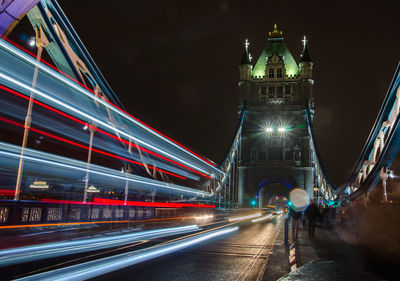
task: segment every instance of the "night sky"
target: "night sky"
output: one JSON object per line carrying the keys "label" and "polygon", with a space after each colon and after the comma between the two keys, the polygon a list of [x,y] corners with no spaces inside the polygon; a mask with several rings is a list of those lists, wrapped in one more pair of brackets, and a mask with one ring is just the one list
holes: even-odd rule
{"label": "night sky", "polygon": [[190,1],[92,1],[58,0],[61,6],[107,80],[129,112],[143,121],[218,163],[222,160],[230,144],[237,121],[239,65],[246,37],[251,42],[249,49],[255,63],[265,44],[267,32],[272,31],[274,22],[278,24],[278,30],[282,30],[286,44],[298,62],[302,47],[301,41],[304,34],[309,38],[308,48],[314,64],[315,130],[319,148],[329,175],[338,186],[346,181],[354,166],[371,129],[400,58],[399,5],[388,4],[393,1],[291,1],[219,1],[212,0]]}

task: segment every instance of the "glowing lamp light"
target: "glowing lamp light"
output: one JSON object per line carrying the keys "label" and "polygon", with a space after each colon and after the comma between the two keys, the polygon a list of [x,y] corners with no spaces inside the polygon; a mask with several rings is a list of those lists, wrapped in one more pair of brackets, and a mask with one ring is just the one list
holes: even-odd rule
{"label": "glowing lamp light", "polygon": [[298,212],[300,211],[304,211],[307,207],[309,203],[309,199],[307,194],[305,190],[298,188],[294,188],[290,193],[290,200],[288,201],[288,205],[296,211]]}
{"label": "glowing lamp light", "polygon": [[256,199],[252,199],[250,202],[251,206],[253,206],[253,207],[257,205],[257,203]]}
{"label": "glowing lamp light", "polygon": [[34,47],[36,43],[36,40],[33,38],[31,38],[28,42],[29,46]]}
{"label": "glowing lamp light", "polygon": [[268,127],[264,130],[268,133],[269,133],[273,132],[273,128],[272,127]]}
{"label": "glowing lamp light", "polygon": [[278,132],[283,133],[287,132],[286,131],[286,128],[284,127],[279,127],[278,130]]}

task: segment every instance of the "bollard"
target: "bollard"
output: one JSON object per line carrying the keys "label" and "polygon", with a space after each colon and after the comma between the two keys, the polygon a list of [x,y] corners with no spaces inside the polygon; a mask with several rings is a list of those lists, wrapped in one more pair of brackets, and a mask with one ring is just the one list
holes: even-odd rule
{"label": "bollard", "polygon": [[284,227],[284,244],[287,245],[288,245],[288,241],[289,229],[289,220],[286,216],[285,218]]}

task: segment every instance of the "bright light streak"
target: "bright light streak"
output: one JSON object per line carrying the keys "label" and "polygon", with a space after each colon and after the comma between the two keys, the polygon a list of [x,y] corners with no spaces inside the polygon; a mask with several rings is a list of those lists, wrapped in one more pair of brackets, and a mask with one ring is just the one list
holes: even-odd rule
{"label": "bright light streak", "polygon": [[13,83],[29,91],[32,91],[39,96],[40,96],[71,111],[87,119],[91,120],[95,123],[111,130],[111,131],[115,131],[129,139],[131,139],[158,152],[194,168],[206,174],[210,174],[210,173],[186,161],[181,159],[150,144],[129,134],[114,127],[109,124],[98,119],[80,110],[73,106],[71,106],[38,90],[16,80],[0,72],[0,77]]}
{"label": "bright light streak", "polygon": [[184,152],[196,158],[220,173],[224,173],[222,171],[215,167],[212,163],[196,154],[175,141],[169,138],[145,124],[119,108],[114,105],[110,106],[111,103],[100,98],[95,95],[91,92],[85,87],[82,87],[74,81],[67,79],[47,66],[30,57],[25,54],[6,45],[4,41],[0,40],[0,45],[17,56],[34,65],[38,67],[52,76],[70,86],[90,98],[95,100],[100,103],[104,106],[110,109],[119,115],[141,127],[147,131],[169,143]]}
{"label": "bright light streak", "polygon": [[[161,184],[161,182],[153,180],[147,179],[145,181],[143,177],[136,176],[129,174],[126,176],[121,175],[119,171],[114,170],[107,168],[101,167],[105,172],[98,171],[94,170],[99,166],[91,164],[90,166],[89,173],[122,180],[126,180],[130,182],[134,182],[139,183],[146,184],[159,187],[166,189],[170,189],[185,193],[189,193],[197,195],[209,196],[211,193],[190,189],[192,188],[180,187],[174,184],[166,183]],[[24,156],[24,159],[34,162],[52,165],[53,166],[86,172],[87,168],[74,166],[70,164],[65,164],[61,163],[38,158],[36,157]],[[14,158],[18,158],[21,156],[17,153],[13,153],[2,151],[0,151],[0,155],[4,155],[9,156]],[[72,163],[77,163],[83,166],[83,162],[71,159],[67,159]],[[40,155],[49,155],[46,153],[40,153]],[[59,159],[63,159],[63,157],[55,157]],[[27,151],[31,151],[28,148]],[[5,143],[0,143],[3,145]]]}
{"label": "bright light streak", "polygon": [[268,133],[269,133],[273,132],[273,128],[272,127],[268,127],[264,130]]}
{"label": "bright light streak", "polygon": [[155,207],[164,208],[181,208],[185,207],[208,208],[215,208],[215,205],[205,205],[186,203],[154,202],[132,201],[126,201],[126,205],[124,200],[100,198],[95,197],[92,202],[88,202],[84,203],[81,201],[62,200],[52,199],[40,199],[41,202],[51,203],[66,204],[70,205],[73,204],[81,204],[104,205],[110,205],[125,206],[123,205],[132,206]]}
{"label": "bright light streak", "polygon": [[268,215],[258,218],[252,220],[252,223],[254,223],[266,220],[272,217],[271,213],[270,215],[269,213]]}
{"label": "bright light streak", "polygon": [[[87,131],[88,127],[109,137],[143,151],[175,164],[196,173],[208,178],[212,178],[206,174],[200,172],[173,160],[156,153],[145,148],[137,145],[104,131],[86,123],[68,114],[58,110],[43,103],[37,100],[33,100],[34,103],[49,110],[80,124],[84,125],[83,129]],[[30,98],[18,92],[4,86],[0,85],[0,89],[2,89],[8,92],[24,99],[28,100]]]}
{"label": "bright light streak", "polygon": [[[35,128],[31,127],[28,130],[39,133],[46,136],[59,141],[70,144],[74,146],[89,150],[89,147],[82,145],[64,138],[51,134]],[[145,166],[146,164],[139,162],[123,157],[117,155],[93,148],[91,150],[94,152],[114,158],[122,160],[137,165],[141,166]],[[186,177],[170,172],[166,171],[162,169],[156,168],[150,165],[146,165],[150,169],[174,176],[182,179],[186,179]],[[24,127],[24,125],[20,123],[12,121],[2,117],[0,117],[0,121],[2,121],[7,122],[16,126],[23,127]],[[120,172],[123,173],[123,170]]]}
{"label": "bright light streak", "polygon": [[255,213],[257,214],[253,214],[245,216],[231,218],[230,217],[228,221],[230,222],[242,220],[254,218],[259,217],[263,214],[260,213]]}
{"label": "bright light streak", "polygon": [[20,263],[24,263],[37,260],[62,256],[109,248],[127,244],[139,241],[153,239],[202,230],[196,225],[189,225],[180,227],[166,228],[137,232],[129,234],[118,235],[96,238],[84,239],[72,241],[60,242],[35,245],[31,246],[27,246],[4,250],[0,251],[0,266],[7,266]]}
{"label": "bright light streak", "polygon": [[212,215],[204,215],[200,216],[194,216],[194,219],[199,220],[203,220],[212,219],[215,217]]}
{"label": "bright light streak", "polygon": [[278,132],[283,133],[287,132],[286,131],[286,128],[284,127],[279,127],[278,130]]}
{"label": "bright light streak", "polygon": [[230,227],[204,233],[177,241],[144,249],[121,254],[96,260],[45,272],[23,278],[16,280],[38,280],[42,281],[53,280],[61,280],[65,281],[70,280],[85,280],[127,267],[162,256],[173,253],[213,238],[239,230],[237,226],[235,227]]}
{"label": "bright light streak", "polygon": [[[136,222],[140,223],[149,222],[162,221],[177,220],[181,220],[186,218],[188,217],[174,217],[170,218],[151,219],[137,220],[125,220],[109,221],[111,220],[103,221],[79,222],[65,223],[55,223],[39,224],[17,225],[0,226],[0,229],[8,229],[29,228],[37,227],[58,226],[69,226],[84,225],[103,224],[107,224],[120,223],[118,224],[127,223],[136,223]],[[94,204],[91,202],[87,202],[84,204],[89,205],[102,205],[100,204]]]}

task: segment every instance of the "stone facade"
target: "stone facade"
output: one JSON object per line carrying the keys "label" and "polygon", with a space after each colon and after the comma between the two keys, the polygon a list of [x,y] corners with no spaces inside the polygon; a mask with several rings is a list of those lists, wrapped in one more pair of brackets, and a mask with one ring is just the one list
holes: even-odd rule
{"label": "stone facade", "polygon": [[242,207],[249,206],[251,199],[258,198],[259,207],[267,205],[270,197],[276,194],[287,196],[291,188],[301,188],[306,190],[311,198],[313,192],[314,178],[310,150],[310,138],[308,134],[305,113],[305,105],[307,101],[313,104],[313,87],[312,70],[313,64],[310,59],[304,38],[303,52],[300,58],[300,64],[296,63],[286,46],[281,32],[277,30],[275,24],[275,30],[269,33],[265,47],[254,68],[250,61],[247,42],[241,65],[239,66],[240,76],[239,86],[241,103],[246,102],[246,113],[242,133],[239,165],[238,204]]}

